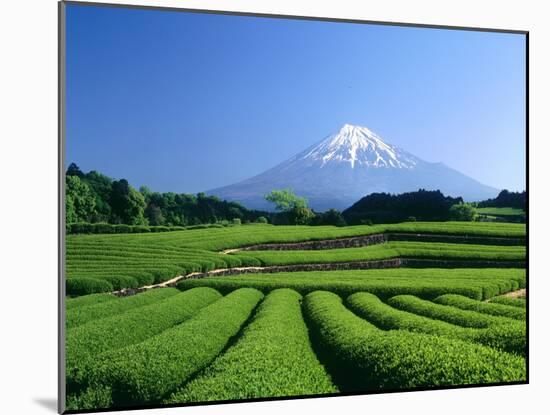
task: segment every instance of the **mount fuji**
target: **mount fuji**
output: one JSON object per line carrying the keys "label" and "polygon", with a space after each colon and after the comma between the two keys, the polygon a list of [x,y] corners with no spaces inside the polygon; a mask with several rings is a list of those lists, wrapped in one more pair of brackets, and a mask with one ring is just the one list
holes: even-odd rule
{"label": "mount fuji", "polygon": [[420,189],[439,190],[446,195],[456,197],[461,196],[466,201],[476,201],[495,197],[499,190],[485,185],[441,163],[429,163],[385,141],[366,127],[345,124],[340,130],[278,165],[260,174],[235,184],[211,190],[206,193],[227,200],[240,202],[248,208],[269,210],[273,207],[263,198],[273,189],[290,188],[299,196],[305,196],[314,210],[323,211],[332,208],[343,210],[368,194],[379,192],[397,194]]}

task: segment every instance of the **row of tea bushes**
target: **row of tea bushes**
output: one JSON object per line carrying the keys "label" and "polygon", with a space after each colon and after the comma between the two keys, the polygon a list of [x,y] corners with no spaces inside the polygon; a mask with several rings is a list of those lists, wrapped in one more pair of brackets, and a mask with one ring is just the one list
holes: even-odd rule
{"label": "row of tea bushes", "polygon": [[204,224],[185,226],[163,226],[141,225],[114,224],[104,223],[92,223],[80,222],[78,223],[70,223],[66,225],[67,234],[104,234],[137,233],[163,232],[180,231],[197,229],[220,228],[225,226],[229,226],[229,224],[219,224],[215,223],[211,224]]}
{"label": "row of tea bushes", "polygon": [[167,298],[178,294],[180,291],[174,288],[160,288],[147,291],[141,294],[132,296],[119,298],[115,301],[111,301],[70,309],[66,311],[66,327],[69,329],[82,325],[91,321],[100,319],[122,313],[135,308],[144,306]]}
{"label": "row of tea bushes", "polygon": [[526,308],[526,298],[524,297],[519,297],[513,298],[505,296],[498,296],[489,300],[490,303],[500,304],[504,305],[517,307],[522,308]]}
{"label": "row of tea bushes", "polygon": [[214,401],[333,393],[338,392],[324,368],[319,362],[311,346],[307,327],[303,319],[300,305],[301,295],[294,291],[281,288],[270,293],[261,304],[252,321],[246,328],[236,344],[229,349],[195,379],[170,396],[165,403]]}
{"label": "row of tea bushes", "polygon": [[95,364],[87,371],[85,380],[90,386],[79,399],[74,400],[82,409],[101,408],[112,406],[125,406],[159,402],[193,375],[208,365],[220,354],[231,338],[237,334],[263,296],[261,292],[247,287],[236,291],[204,308],[188,320],[140,343],[107,352],[97,356]]}
{"label": "row of tea bushes", "polygon": [[304,295],[315,290],[331,291],[345,297],[360,291],[370,292],[383,299],[402,294],[409,294],[429,300],[448,293],[458,294],[478,300],[490,298],[496,295],[521,288],[525,286],[525,271],[521,269],[433,269],[399,268],[394,269],[293,272],[247,274],[232,276],[216,277],[212,276],[204,279],[189,279],[181,281],[176,287],[184,290],[192,287],[209,286],[226,293],[238,288],[251,287],[267,292],[279,288],[290,288]]}
{"label": "row of tea bushes", "polygon": [[526,377],[526,366],[524,358],[487,347],[455,339],[410,332],[401,330],[383,331],[354,314],[343,305],[339,296],[329,292],[312,292],[304,298],[304,312],[310,324],[314,340],[321,348],[324,362],[340,382],[343,391],[367,391],[387,389],[407,389],[423,387],[454,386],[464,384],[478,384],[502,382],[524,381]]}
{"label": "row of tea bushes", "polygon": [[479,328],[463,327],[404,311],[396,309],[384,303],[375,295],[368,293],[357,293],[348,297],[346,302],[352,311],[369,322],[384,330],[403,330],[446,337],[450,339],[459,339],[482,344],[507,352],[524,355],[526,350],[526,344],[525,325],[513,320],[503,324],[494,324],[489,328]]}
{"label": "row of tea bushes", "polygon": [[[201,309],[222,297],[213,288],[201,287],[177,294],[151,304],[142,306],[89,323],[78,326],[68,330],[66,340],[67,382],[69,386],[82,383],[82,379],[94,364],[97,355],[107,351],[116,349],[143,341],[171,327],[181,323],[191,317]],[[139,294],[134,298],[138,298],[147,294]]]}
{"label": "row of tea bushes", "polygon": [[441,304],[448,305],[462,309],[476,311],[496,316],[499,316],[511,318],[519,320],[525,320],[526,316],[526,310],[521,308],[495,303],[486,303],[472,300],[459,295],[448,294],[437,297],[434,301]]}
{"label": "row of tea bushes", "polygon": [[480,313],[475,311],[465,310],[432,302],[408,295],[399,295],[389,299],[388,304],[395,308],[433,319],[440,320],[456,325],[464,327],[479,328],[487,328],[499,324],[509,324],[514,321],[507,318],[494,316]]}
{"label": "row of tea bushes", "polygon": [[388,242],[382,244],[372,245],[364,247],[320,250],[283,250],[238,252],[234,255],[241,257],[253,257],[259,260],[262,265],[269,266],[275,265],[312,264],[380,260],[400,257],[405,258],[457,260],[510,261],[525,261],[525,246],[500,246],[419,242]]}
{"label": "row of tea bushes", "polygon": [[101,294],[94,294],[72,298],[67,298],[65,304],[67,310],[75,308],[87,306],[115,300],[117,297],[111,294],[103,293]]}

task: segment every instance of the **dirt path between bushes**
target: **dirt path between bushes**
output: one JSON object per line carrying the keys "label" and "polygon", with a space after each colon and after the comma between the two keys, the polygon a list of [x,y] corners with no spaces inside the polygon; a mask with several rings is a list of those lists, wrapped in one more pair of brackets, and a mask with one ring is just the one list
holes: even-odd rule
{"label": "dirt path between bushes", "polygon": [[509,292],[502,295],[503,296],[512,298],[525,297],[527,293],[527,290],[524,288],[518,290]]}
{"label": "dirt path between bushes", "polygon": [[174,287],[182,280],[189,279],[238,275],[254,273],[269,273],[317,271],[358,270],[395,268],[403,267],[416,268],[516,268],[524,267],[524,262],[520,261],[491,261],[469,260],[441,260],[406,258],[397,257],[392,259],[334,263],[280,265],[270,266],[225,268],[204,272],[195,272],[188,274],[175,277],[162,283],[136,288],[126,288],[112,293],[118,296],[125,296],[132,295],[155,288]]}

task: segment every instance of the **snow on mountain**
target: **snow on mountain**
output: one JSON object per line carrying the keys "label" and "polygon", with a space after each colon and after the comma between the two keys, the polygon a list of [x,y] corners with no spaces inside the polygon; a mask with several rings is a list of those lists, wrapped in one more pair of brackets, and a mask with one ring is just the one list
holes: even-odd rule
{"label": "snow on mountain", "polygon": [[320,162],[321,167],[330,162],[342,162],[349,163],[353,169],[357,163],[358,166],[377,167],[412,168],[419,162],[417,158],[394,146],[385,143],[381,138],[366,127],[357,126],[345,124],[339,132],[330,136],[318,144],[302,153],[298,156],[300,160],[310,160],[316,162]]}
{"label": "snow on mountain", "polygon": [[455,197],[461,196],[467,201],[483,200],[498,195],[498,190],[481,183],[441,163],[429,163],[387,142],[366,127],[345,124],[340,130],[278,165],[244,181],[206,192],[226,200],[237,201],[249,208],[260,209],[271,209],[272,207],[263,197],[273,189],[290,188],[299,195],[308,198],[310,206],[316,210],[321,211],[331,208],[342,210],[350,206],[362,197],[375,192],[384,192],[396,194],[420,189],[433,190],[439,189],[446,195]]}

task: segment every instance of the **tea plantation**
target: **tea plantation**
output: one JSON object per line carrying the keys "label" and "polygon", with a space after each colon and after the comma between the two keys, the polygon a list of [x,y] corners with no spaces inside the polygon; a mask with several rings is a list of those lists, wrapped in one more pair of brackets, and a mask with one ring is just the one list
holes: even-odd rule
{"label": "tea plantation", "polygon": [[[526,288],[525,224],[456,222],[432,223],[414,222],[388,225],[342,227],[276,226],[259,224],[161,233],[67,235],[66,373],[69,411],[140,406],[393,390],[526,381],[526,300],[517,291]],[[516,299],[504,295],[517,290]]]}

